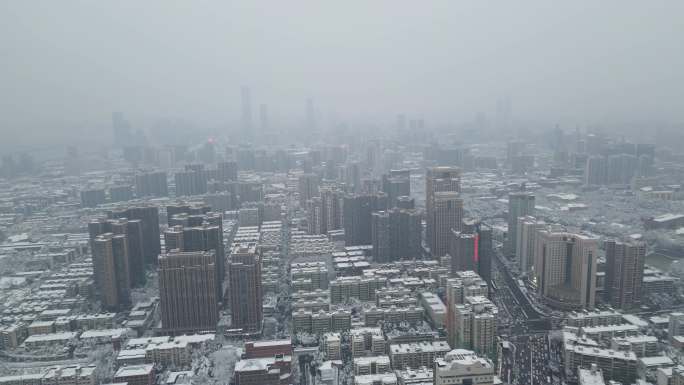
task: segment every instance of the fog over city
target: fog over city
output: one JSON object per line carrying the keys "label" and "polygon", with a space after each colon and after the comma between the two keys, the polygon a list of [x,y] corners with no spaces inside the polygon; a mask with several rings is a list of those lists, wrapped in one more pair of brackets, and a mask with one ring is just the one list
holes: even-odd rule
{"label": "fog over city", "polygon": [[14,140],[3,140],[2,148],[89,136],[110,135],[110,112],[123,111],[136,128],[146,130],[169,121],[182,121],[187,128],[218,132],[235,127],[240,117],[239,86],[250,86],[255,103],[268,103],[272,123],[287,130],[303,126],[306,98],[313,98],[321,127],[339,123],[389,125],[399,112],[423,117],[430,128],[453,127],[476,119],[479,113],[492,120],[498,99],[510,99],[513,119],[528,128],[560,124],[568,127],[625,124],[636,126],[681,124],[684,117],[682,102],[684,84],[682,44],[684,3],[677,1],[582,1],[560,2],[536,1],[517,2],[439,1],[250,2],[169,2],[5,1],[0,7],[0,85],[0,128]]}
{"label": "fog over city", "polygon": [[684,385],[684,9],[684,1],[356,1],[140,1],[0,0],[0,385]]}

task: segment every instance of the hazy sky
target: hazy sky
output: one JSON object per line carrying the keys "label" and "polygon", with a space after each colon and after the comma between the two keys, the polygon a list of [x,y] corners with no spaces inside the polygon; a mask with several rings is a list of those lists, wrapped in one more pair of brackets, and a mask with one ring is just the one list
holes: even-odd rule
{"label": "hazy sky", "polygon": [[240,117],[239,86],[250,85],[255,115],[260,103],[268,103],[273,125],[280,116],[295,121],[303,119],[306,98],[312,96],[322,116],[391,118],[397,113],[420,114],[429,121],[460,121],[470,119],[478,112],[492,113],[497,98],[509,94],[515,116],[531,119],[580,123],[604,120],[656,119],[675,121],[684,120],[684,1],[339,1],[184,1],[1,1],[0,7],[0,129],[20,143],[39,132],[57,136],[66,131],[82,133],[110,128],[111,111],[122,110],[137,128],[165,117],[182,118],[206,126],[227,125]]}

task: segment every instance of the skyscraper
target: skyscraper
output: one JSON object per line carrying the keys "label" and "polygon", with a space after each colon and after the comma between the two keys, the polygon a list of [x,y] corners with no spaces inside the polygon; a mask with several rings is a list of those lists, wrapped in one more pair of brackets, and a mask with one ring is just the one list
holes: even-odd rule
{"label": "skyscraper", "polygon": [[208,330],[215,330],[218,319],[218,301],[216,297],[215,268],[215,253],[211,251],[183,252],[174,251],[159,256],[159,287],[162,328],[171,333],[193,332]]}
{"label": "skyscraper", "polygon": [[253,124],[253,120],[251,108],[251,102],[250,89],[246,86],[241,86],[241,93],[242,113],[241,117],[242,129],[242,134],[244,138],[250,140],[252,137]]}
{"label": "skyscraper", "polygon": [[92,253],[93,257],[94,272],[98,286],[100,297],[103,307],[111,311],[118,311],[123,309],[130,305],[130,275],[127,244],[125,235],[121,234],[104,233],[95,237],[92,243],[93,249]]}
{"label": "skyscraper", "polygon": [[[456,167],[444,166],[438,167],[428,168],[426,172],[426,187],[425,192],[426,200],[425,205],[426,209],[427,225],[426,233],[427,237],[427,242],[433,256],[439,256],[439,253],[446,253],[446,241],[440,238],[439,241],[436,229],[436,220],[438,216],[435,210],[435,195],[439,192],[451,192],[457,194],[450,197],[457,200],[460,191],[461,173],[460,169]],[[449,228],[442,232],[441,236],[448,236]],[[461,218],[459,218],[458,223],[455,227],[460,230],[460,222]],[[442,214],[440,217],[444,219]]]}
{"label": "skyscraper", "polygon": [[644,243],[636,241],[619,242],[615,240],[608,240],[604,242],[606,259],[606,268],[605,291],[606,299],[613,307],[626,310],[639,306],[641,298],[641,288],[642,284],[646,249]]}
{"label": "skyscraper", "polygon": [[378,194],[356,195],[349,195],[345,196],[343,206],[343,215],[345,235],[345,243],[347,246],[360,245],[370,245],[372,242],[372,232],[371,228],[372,216],[372,212],[377,211],[386,210],[387,206],[387,196],[383,192]]}
{"label": "skyscraper", "polygon": [[555,307],[562,309],[568,309],[593,308],[595,303],[596,279],[596,263],[598,238],[591,236],[543,229],[536,233],[535,261],[533,278],[536,283],[538,290],[546,302]]}
{"label": "skyscraper", "polygon": [[427,218],[428,228],[432,229],[429,243],[431,254],[435,257],[440,257],[448,254],[449,240],[453,230],[460,233],[462,227],[463,213],[463,200],[459,197],[459,193],[451,191],[437,191],[432,196],[430,209],[427,214]]}
{"label": "skyscraper", "polygon": [[514,254],[517,249],[517,226],[519,217],[528,216],[534,216],[535,201],[535,197],[533,194],[526,192],[509,193],[508,206],[508,232],[507,237],[508,245],[507,254]]}
{"label": "skyscraper", "polygon": [[261,263],[254,244],[237,244],[231,251],[229,271],[232,325],[232,329],[241,329],[246,332],[251,333],[260,332],[262,327],[263,313],[262,315],[263,298],[261,278]]}

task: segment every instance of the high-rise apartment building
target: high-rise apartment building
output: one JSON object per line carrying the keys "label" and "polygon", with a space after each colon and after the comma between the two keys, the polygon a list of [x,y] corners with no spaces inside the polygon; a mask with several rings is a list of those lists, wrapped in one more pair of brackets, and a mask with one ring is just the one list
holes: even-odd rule
{"label": "high-rise apartment building", "polygon": [[532,216],[527,215],[527,216],[518,217],[516,229],[516,252],[515,254],[518,261],[520,272],[527,272],[532,268],[534,260],[535,244],[536,240],[535,236],[537,231],[544,228],[546,224]]}
{"label": "high-rise apartment building", "polygon": [[186,165],[185,170],[174,174],[175,188],[175,197],[198,195],[207,193],[207,172],[201,163],[197,165]]}
{"label": "high-rise apartment building", "polygon": [[460,197],[460,193],[448,191],[439,191],[433,194],[431,206],[427,213],[427,220],[428,226],[431,230],[431,238],[428,239],[431,253],[434,257],[440,257],[446,255],[449,250],[449,240],[453,230],[460,232],[462,228],[463,212],[463,201]]}
{"label": "high-rise apartment building", "polygon": [[256,333],[261,332],[263,316],[262,310],[263,302],[263,298],[261,278],[261,263],[254,244],[237,244],[231,251],[229,267],[229,274],[231,307],[232,323],[231,327],[234,329],[241,329],[245,332],[250,333]]}
{"label": "high-rise apartment building", "polygon": [[319,196],[319,188],[320,182],[319,178],[316,174],[310,173],[306,173],[298,176],[298,191],[300,204],[303,208],[309,200],[314,197]]}
{"label": "high-rise apartment building", "polygon": [[340,189],[331,187],[321,187],[320,191],[322,210],[322,221],[325,226],[325,233],[332,230],[342,229],[344,225],[343,222],[343,208],[342,208],[344,196],[343,192]]}
{"label": "high-rise apartment building", "polygon": [[138,174],[135,177],[135,189],[137,197],[143,197],[152,196],[161,197],[168,196],[168,189],[167,176],[166,172],[160,171],[155,172],[150,172]]}
{"label": "high-rise apartment building", "polygon": [[634,241],[620,242],[613,240],[608,240],[604,242],[606,262],[606,267],[605,290],[606,300],[615,308],[627,310],[639,306],[641,298],[641,289],[643,277],[646,247],[643,242]]}
{"label": "high-rise apartment building", "polygon": [[395,261],[401,259],[419,259],[422,254],[421,238],[422,230],[421,220],[422,216],[420,211],[413,209],[401,209],[396,207],[386,211],[379,211],[372,214],[372,229],[373,260],[378,263]]}
{"label": "high-rise apartment building", "polygon": [[101,301],[104,308],[114,311],[120,310],[130,305],[130,271],[126,236],[122,234],[105,233],[95,237],[92,242],[93,252],[93,263],[96,267],[94,272],[98,286]]}
{"label": "high-rise apartment building", "polygon": [[517,249],[517,230],[518,218],[525,216],[534,216],[535,201],[535,197],[533,194],[526,192],[509,193],[508,202],[508,231],[507,235],[508,247],[507,252],[510,254],[514,254]]}
{"label": "high-rise apartment building", "polygon": [[478,353],[491,356],[495,355],[496,350],[495,346],[497,334],[497,324],[498,308],[487,298],[483,296],[470,296],[465,298],[464,303],[453,306],[453,323],[454,321],[453,333],[450,337],[450,341],[455,347],[462,348],[471,349]]}
{"label": "high-rise apartment building", "polygon": [[385,263],[390,261],[390,248],[391,244],[390,233],[390,215],[388,211],[378,211],[372,213],[371,226],[371,236],[373,261],[377,263]]}
{"label": "high-rise apartment building", "polygon": [[347,246],[362,245],[370,245],[372,242],[372,232],[371,227],[372,223],[372,212],[379,211],[387,209],[387,196],[383,192],[378,194],[356,195],[349,195],[345,196],[343,206],[343,215],[345,235],[345,242]]}
{"label": "high-rise apartment building", "polygon": [[197,204],[177,203],[166,206],[167,218],[167,222],[168,226],[173,226],[172,219],[175,215],[179,214],[198,215],[203,215],[211,211],[212,208],[210,206],[202,204]]}
{"label": "high-rise apartment building", "polygon": [[233,161],[224,161],[218,163],[217,166],[216,179],[220,181],[237,181],[238,177],[238,171],[237,162]]}
{"label": "high-rise apartment building", "polygon": [[[446,305],[447,309],[446,318],[446,324],[449,344],[456,347],[457,338],[457,334],[460,333],[456,317],[456,307],[467,303],[467,298],[471,297],[476,298],[482,297],[487,298],[489,290],[487,282],[482,279],[478,274],[473,271],[458,271],[453,278],[449,278],[446,283]],[[472,337],[467,339],[472,342]]]}
{"label": "high-rise apartment building", "polygon": [[[144,258],[144,246],[142,232],[142,222],[139,220],[130,220],[123,218],[121,219],[100,219],[89,222],[88,226],[91,250],[95,250],[93,243],[97,236],[107,233],[111,233],[125,236],[127,253],[129,280],[130,287],[136,287],[144,285],[145,281]],[[102,259],[94,258],[93,262],[95,273],[95,284],[99,285],[101,276],[97,272],[103,272]]]}
{"label": "high-rise apartment building", "polygon": [[321,197],[313,197],[307,201],[307,229],[309,234],[325,234],[327,231],[327,227],[324,221],[324,211],[323,202]]}
{"label": "high-rise apartment building", "polygon": [[193,226],[182,226],[178,225],[168,228],[164,233],[166,252],[176,249],[183,252],[204,251],[214,250],[216,256],[215,271],[217,275],[214,281],[216,284],[217,298],[219,302],[222,301],[223,293],[223,285],[225,273],[225,248],[223,240],[223,234],[222,219],[220,214],[211,213],[200,216],[202,220],[201,224],[193,224]]}
{"label": "high-rise apartment building", "polygon": [[218,300],[215,289],[216,267],[216,254],[212,251],[182,252],[175,250],[159,256],[159,287],[162,328],[173,333],[192,332],[208,330],[215,330],[218,319]]}
{"label": "high-rise apartment building", "polygon": [[547,303],[557,308],[566,309],[593,308],[595,303],[596,281],[596,265],[598,238],[591,236],[543,229],[536,232],[535,260],[533,277],[539,291]]}
{"label": "high-rise apartment building", "polygon": [[130,220],[137,220],[141,221],[142,231],[144,261],[148,264],[156,264],[158,256],[161,252],[161,248],[158,207],[154,206],[139,206],[137,207],[130,207],[125,209],[112,211],[108,212],[108,218],[126,218]]}

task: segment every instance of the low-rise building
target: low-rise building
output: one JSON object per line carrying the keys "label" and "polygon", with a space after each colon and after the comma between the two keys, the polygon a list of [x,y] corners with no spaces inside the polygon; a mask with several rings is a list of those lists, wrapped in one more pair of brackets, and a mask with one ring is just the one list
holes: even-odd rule
{"label": "low-rise building", "polygon": [[445,354],[443,358],[436,359],[434,365],[434,385],[440,385],[463,384],[493,385],[496,381],[494,364],[489,360],[479,356],[473,351],[462,349],[454,349]]}
{"label": "low-rise building", "polygon": [[235,364],[233,381],[235,385],[283,385],[291,383],[291,355],[282,357],[243,359],[239,361]]}
{"label": "low-rise building", "polygon": [[354,374],[357,375],[378,374],[391,372],[390,360],[388,356],[383,355],[379,356],[355,357],[353,360],[353,364]]}
{"label": "low-rise building", "polygon": [[451,349],[446,341],[433,341],[429,342],[425,341],[423,342],[407,343],[391,344],[389,348],[389,354],[393,369],[397,370],[407,368],[418,368],[422,366],[432,366],[435,359],[444,357]]}
{"label": "low-rise building", "polygon": [[154,365],[150,364],[145,364],[141,365],[125,366],[119,368],[115,374],[113,383],[127,383],[127,385],[153,385],[155,382],[155,376]]}
{"label": "low-rise building", "polygon": [[596,347],[590,347],[575,345],[565,345],[565,367],[575,367],[590,368],[592,364],[596,364],[599,369],[603,372],[605,379],[617,381],[630,384],[635,381],[637,374],[637,357],[634,352],[617,351],[610,349],[603,349]]}

